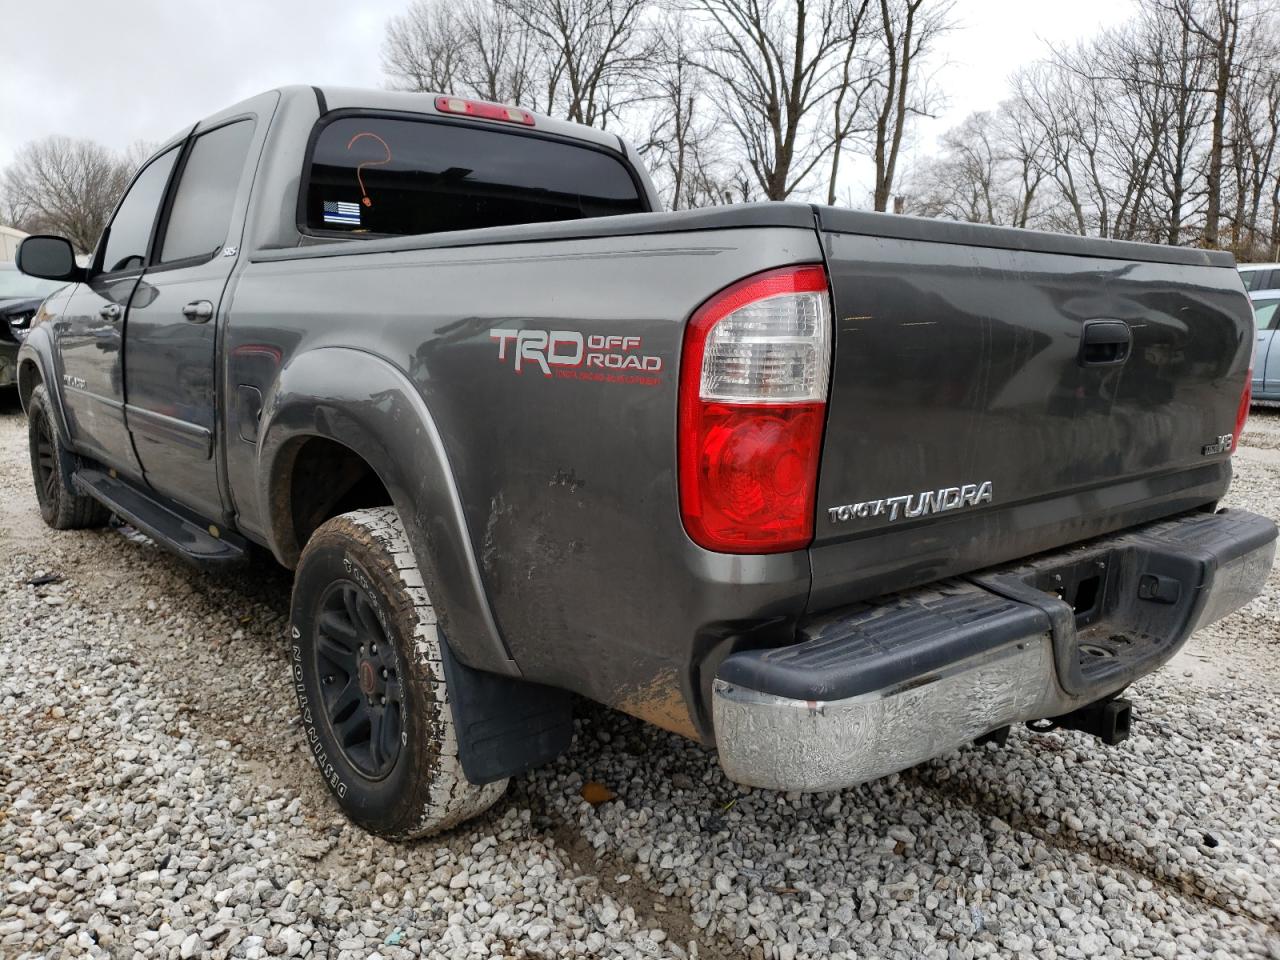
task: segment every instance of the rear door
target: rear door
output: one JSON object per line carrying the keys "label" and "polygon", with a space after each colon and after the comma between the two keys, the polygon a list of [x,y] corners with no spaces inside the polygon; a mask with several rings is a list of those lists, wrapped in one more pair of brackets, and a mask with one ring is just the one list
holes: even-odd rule
{"label": "rear door", "polygon": [[238,259],[239,235],[252,174],[248,160],[260,140],[258,116],[249,113],[200,125],[184,151],[148,267],[132,299],[124,356],[128,381],[127,421],[146,480],[154,489],[211,519],[224,517],[215,453],[217,425],[217,315],[231,271]]}
{"label": "rear door", "polygon": [[72,443],[83,454],[136,477],[139,471],[124,419],[125,388],[122,361],[122,349],[129,302],[143,269],[148,246],[180,148],[180,144],[155,157],[136,175],[99,242],[87,281],[76,288],[54,328],[60,357],[63,398]]}

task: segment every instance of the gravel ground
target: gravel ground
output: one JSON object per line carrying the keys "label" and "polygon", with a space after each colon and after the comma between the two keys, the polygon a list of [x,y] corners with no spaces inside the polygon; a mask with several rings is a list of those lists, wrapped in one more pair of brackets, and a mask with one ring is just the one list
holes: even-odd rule
{"label": "gravel ground", "polygon": [[[742,957],[1280,957],[1280,719],[1273,705],[1280,676],[1280,574],[1251,606],[1197,636],[1169,668],[1135,686],[1136,735],[1117,749],[1099,747],[1080,733],[1014,731],[1007,746],[968,749],[879,782],[836,794],[790,797],[728,784],[710,753],[626,717],[584,705],[574,746],[556,765],[517,780],[490,814],[441,838],[409,844],[384,843],[348,826],[323,792],[296,725],[283,639],[288,575],[262,567],[227,579],[203,578],[143,540],[111,531],[58,533],[42,527],[30,489],[24,419],[11,400],[0,408],[0,823],[0,957],[206,957]],[[1257,410],[1239,457],[1231,502],[1280,518],[1280,410]],[[588,779],[609,786],[618,798],[592,808],[578,794]],[[44,574],[60,574],[62,582],[32,586]]]}

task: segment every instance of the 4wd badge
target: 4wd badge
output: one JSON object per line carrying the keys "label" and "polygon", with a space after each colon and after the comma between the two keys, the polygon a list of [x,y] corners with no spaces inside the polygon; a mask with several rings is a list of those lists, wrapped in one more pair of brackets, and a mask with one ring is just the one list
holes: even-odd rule
{"label": "4wd badge", "polygon": [[1232,434],[1227,434],[1216,437],[1214,441],[1202,447],[1202,456],[1208,456],[1231,452],[1234,437]]}

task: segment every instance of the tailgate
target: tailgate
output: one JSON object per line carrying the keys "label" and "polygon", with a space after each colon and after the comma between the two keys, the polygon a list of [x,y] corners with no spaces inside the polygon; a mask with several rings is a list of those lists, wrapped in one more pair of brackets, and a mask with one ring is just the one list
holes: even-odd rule
{"label": "tailgate", "polygon": [[1253,338],[1250,307],[1228,255],[823,209],[819,211],[833,293],[836,335],[827,425],[819,478],[814,562],[814,608],[997,563],[1213,501],[1224,493],[1230,477],[1230,443],[1248,367]]}

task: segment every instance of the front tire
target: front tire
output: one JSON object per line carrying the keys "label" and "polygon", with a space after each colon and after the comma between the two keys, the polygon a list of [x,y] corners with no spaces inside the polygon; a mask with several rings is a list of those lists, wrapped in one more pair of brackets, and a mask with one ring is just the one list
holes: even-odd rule
{"label": "front tire", "polygon": [[297,567],[292,604],[291,651],[293,682],[298,697],[305,737],[328,788],[348,817],[370,832],[397,841],[445,830],[486,810],[504,793],[507,779],[483,786],[472,785],[463,774],[444,672],[435,613],[394,507],[359,510],[328,520],[309,539]]}
{"label": "front tire", "polygon": [[58,435],[45,385],[39,384],[33,390],[28,402],[28,437],[33,480],[40,513],[48,526],[61,530],[104,526],[110,517],[109,511],[93,498],[79,494],[66,483],[64,466],[68,454]]}

